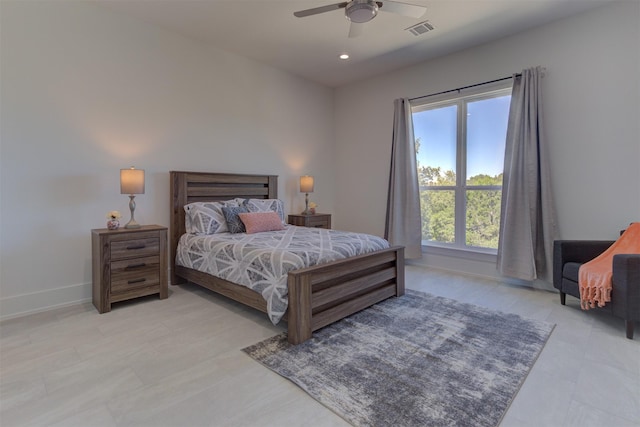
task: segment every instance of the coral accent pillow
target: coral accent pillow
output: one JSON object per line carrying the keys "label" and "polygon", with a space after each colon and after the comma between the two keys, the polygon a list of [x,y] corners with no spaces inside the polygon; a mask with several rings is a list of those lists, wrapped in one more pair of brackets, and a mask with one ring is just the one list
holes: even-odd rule
{"label": "coral accent pillow", "polygon": [[275,212],[271,211],[269,212],[261,212],[239,213],[238,215],[245,226],[247,234],[269,231],[276,231],[284,229],[280,216]]}

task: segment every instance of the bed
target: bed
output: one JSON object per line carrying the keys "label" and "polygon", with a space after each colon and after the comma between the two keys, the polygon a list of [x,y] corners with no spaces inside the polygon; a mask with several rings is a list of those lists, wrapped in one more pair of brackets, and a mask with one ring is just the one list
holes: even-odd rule
{"label": "bed", "polygon": [[[314,331],[390,297],[404,295],[404,247],[391,247],[386,249],[301,269],[290,271],[287,278],[288,296],[288,310],[284,317],[287,322],[288,340],[291,344],[299,344],[309,339]],[[171,285],[178,285],[186,281],[191,282],[266,313],[267,305],[262,295],[244,286],[189,268],[175,264],[178,242],[186,230],[184,205],[194,202],[222,201],[236,198],[277,199],[277,176],[266,175],[235,174],[171,171],[170,176],[170,225]]]}

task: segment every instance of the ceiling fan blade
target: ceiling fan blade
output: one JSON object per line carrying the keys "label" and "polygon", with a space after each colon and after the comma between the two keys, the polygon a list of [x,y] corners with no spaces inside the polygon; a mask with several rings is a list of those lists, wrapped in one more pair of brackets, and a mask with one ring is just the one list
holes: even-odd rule
{"label": "ceiling fan blade", "polygon": [[364,28],[364,24],[362,23],[350,22],[349,32],[348,37],[350,38],[354,38],[360,36],[363,32]]}
{"label": "ceiling fan blade", "polygon": [[423,16],[426,12],[427,8],[423,6],[416,5],[392,1],[390,0],[384,0],[386,1],[378,2],[381,11],[389,12],[398,14],[409,17],[415,18],[419,18]]}
{"label": "ceiling fan blade", "polygon": [[340,9],[345,8],[348,2],[339,3],[313,8],[300,11],[294,12],[294,16],[299,17],[299,18],[327,12]]}

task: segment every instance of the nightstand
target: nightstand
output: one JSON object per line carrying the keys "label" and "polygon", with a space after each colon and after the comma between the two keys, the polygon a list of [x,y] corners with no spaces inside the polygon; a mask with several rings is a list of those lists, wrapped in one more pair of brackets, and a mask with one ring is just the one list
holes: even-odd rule
{"label": "nightstand", "polygon": [[116,230],[100,229],[92,229],[92,267],[93,289],[93,303],[100,313],[110,312],[112,303],[152,294],[159,294],[160,300],[168,297],[167,227],[155,225],[147,225],[136,229],[129,229],[121,228]]}
{"label": "nightstand", "polygon": [[331,214],[323,214],[319,213],[310,215],[294,214],[288,215],[288,223],[292,225],[310,227],[331,229]]}

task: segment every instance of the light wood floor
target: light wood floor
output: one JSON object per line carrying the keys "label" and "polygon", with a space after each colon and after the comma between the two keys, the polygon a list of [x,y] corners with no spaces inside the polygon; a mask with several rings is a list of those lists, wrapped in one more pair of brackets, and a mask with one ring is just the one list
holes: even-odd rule
{"label": "light wood floor", "polygon": [[[347,424],[295,386],[246,356],[240,349],[280,332],[282,328],[271,325],[266,316],[194,286],[170,287],[170,297],[165,300],[149,297],[115,305],[110,313],[99,315],[92,305],[85,304],[6,321],[0,324],[0,423],[3,427],[20,426],[342,426]],[[603,312],[580,310],[576,299],[568,297],[568,306],[560,306],[558,294],[510,286],[490,281],[408,266],[406,287],[555,323],[556,327],[545,348],[502,422],[501,426],[640,426],[640,330],[633,342],[625,338],[623,322]]]}

